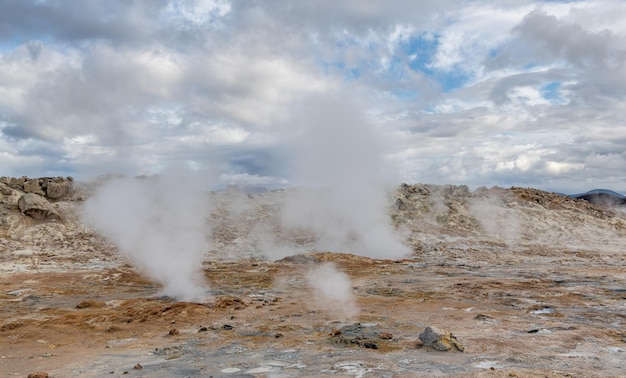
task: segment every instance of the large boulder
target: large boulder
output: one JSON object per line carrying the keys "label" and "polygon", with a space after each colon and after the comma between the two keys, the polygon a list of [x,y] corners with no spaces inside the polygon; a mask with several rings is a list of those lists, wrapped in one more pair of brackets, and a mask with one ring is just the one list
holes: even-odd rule
{"label": "large boulder", "polygon": [[33,193],[38,194],[42,196],[45,196],[45,194],[41,188],[41,180],[37,178],[33,179],[30,179],[25,181],[23,185],[24,191],[24,192],[29,193]]}
{"label": "large boulder", "polygon": [[8,184],[11,188],[23,191],[24,187],[24,184],[27,179],[27,177],[25,176],[23,176],[19,178],[10,178],[9,180],[9,184]]}
{"label": "large boulder", "polygon": [[13,189],[10,188],[6,183],[2,182],[0,182],[0,193],[3,195],[10,195],[13,193]]}
{"label": "large boulder", "polygon": [[49,220],[60,219],[59,214],[55,211],[50,203],[43,197],[34,193],[26,193],[20,197],[18,201],[18,206],[21,212],[29,216],[34,219],[41,220]]}
{"label": "large boulder", "polygon": [[64,179],[59,177],[52,179],[48,179],[46,186],[46,193],[48,198],[53,199],[58,199],[67,195],[71,193],[72,189],[72,185],[73,183],[71,179]]}
{"label": "large boulder", "polygon": [[23,193],[20,191],[12,188],[8,185],[3,182],[0,182],[0,203],[6,208],[14,208],[18,206],[18,201]]}

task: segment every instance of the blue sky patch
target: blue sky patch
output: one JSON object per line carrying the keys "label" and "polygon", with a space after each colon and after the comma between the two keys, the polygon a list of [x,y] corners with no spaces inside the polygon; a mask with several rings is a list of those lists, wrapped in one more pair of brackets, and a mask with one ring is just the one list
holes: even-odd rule
{"label": "blue sky patch", "polygon": [[559,90],[561,85],[560,82],[551,82],[546,85],[542,87],[541,91],[542,95],[545,99],[551,100],[560,98]]}
{"label": "blue sky patch", "polygon": [[402,43],[400,47],[403,52],[408,56],[412,58],[407,65],[414,71],[421,72],[430,77],[440,84],[444,92],[449,92],[464,85],[470,77],[460,70],[446,71],[434,70],[431,65],[433,56],[436,54],[439,44],[439,36],[430,34],[424,34],[418,37],[409,39],[406,43]]}

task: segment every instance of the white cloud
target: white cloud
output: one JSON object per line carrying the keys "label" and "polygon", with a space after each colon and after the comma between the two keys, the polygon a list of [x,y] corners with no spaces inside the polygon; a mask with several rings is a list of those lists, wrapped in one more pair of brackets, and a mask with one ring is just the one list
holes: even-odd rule
{"label": "white cloud", "polygon": [[[611,182],[615,190],[626,190],[623,151],[626,135],[623,116],[626,105],[626,3],[618,0],[552,2],[521,0],[502,4],[490,1],[316,1],[231,2],[223,0],[135,2],[114,1],[72,2],[57,7],[25,1],[7,3],[0,17],[0,147],[7,172],[47,175],[57,171],[80,176],[120,169],[128,173],[160,170],[173,162],[202,166],[213,165],[235,181],[294,182],[294,177],[284,177],[285,138],[295,111],[311,115],[311,110],[300,107],[308,97],[348,96],[366,115],[374,128],[389,137],[382,151],[399,168],[405,181],[468,183],[472,185],[521,184],[565,190],[582,182]],[[345,133],[338,129],[328,133],[328,145]]]}
{"label": "white cloud", "polygon": [[545,168],[549,174],[556,176],[565,173],[572,171],[579,171],[583,169],[585,165],[581,163],[569,163],[565,162],[547,161],[545,164]]}
{"label": "white cloud", "polygon": [[185,24],[190,23],[196,26],[209,22],[215,22],[226,15],[231,11],[231,5],[229,1],[225,0],[170,0],[162,12],[162,16],[174,23],[179,28],[185,28]]}

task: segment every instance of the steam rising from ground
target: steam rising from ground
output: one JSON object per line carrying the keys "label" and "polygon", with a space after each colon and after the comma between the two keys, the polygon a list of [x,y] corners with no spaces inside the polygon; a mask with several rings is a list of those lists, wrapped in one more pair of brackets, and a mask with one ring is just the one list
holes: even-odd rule
{"label": "steam rising from ground", "polygon": [[507,206],[503,198],[497,196],[476,197],[470,201],[469,206],[470,214],[478,220],[485,231],[491,237],[503,240],[506,243],[512,243],[520,237],[520,229],[521,227],[520,220],[515,209],[512,209]]}
{"label": "steam rising from ground", "polygon": [[411,252],[401,241],[391,225],[388,210],[390,200],[388,184],[391,178],[389,167],[385,164],[380,138],[364,115],[349,102],[336,98],[326,99],[310,99],[294,118],[293,125],[295,132],[291,141],[290,162],[291,175],[296,183],[308,188],[289,192],[282,207],[282,224],[284,228],[309,229],[316,235],[316,249],[352,253],[375,258],[400,258]]}
{"label": "steam rising from ground", "polygon": [[[402,243],[392,226],[389,212],[391,176],[383,158],[380,139],[363,114],[351,104],[337,98],[329,99],[310,98],[303,102],[290,122],[285,143],[286,175],[296,187],[283,192],[279,205],[278,220],[274,222],[261,219],[248,230],[265,256],[278,258],[299,252],[292,244],[284,243],[285,237],[303,232],[312,235],[309,249],[347,252],[377,258],[395,259],[409,254],[410,249]],[[193,299],[206,294],[201,269],[204,252],[208,250],[209,227],[205,219],[210,215],[209,195],[190,184],[189,179],[200,173],[183,178],[170,173],[145,179],[118,179],[101,186],[84,206],[84,219],[111,241],[146,274],[163,285],[164,294],[183,299]],[[340,308],[338,316],[349,317],[357,312],[352,296],[349,277],[331,265],[324,265],[308,273],[308,280],[320,302],[333,308]],[[224,208],[229,218],[244,219],[256,210],[246,194],[226,190],[228,200],[213,209]],[[226,240],[234,227],[216,224],[214,236],[223,235]]]}
{"label": "steam rising from ground", "polygon": [[114,179],[99,187],[95,194],[84,204],[83,219],[118,247],[121,253],[128,257],[148,276],[163,285],[163,294],[186,300],[198,299],[207,295],[201,268],[204,253],[208,247],[208,228],[206,218],[209,211],[206,193],[194,188],[190,182],[172,174],[141,179],[133,178]]}
{"label": "steam rising from ground", "polygon": [[356,315],[358,310],[354,296],[352,292],[352,286],[349,277],[344,273],[338,270],[333,263],[325,263],[310,270],[307,275],[307,282],[314,292],[313,304],[315,308],[323,310],[333,317],[340,319],[347,319]]}

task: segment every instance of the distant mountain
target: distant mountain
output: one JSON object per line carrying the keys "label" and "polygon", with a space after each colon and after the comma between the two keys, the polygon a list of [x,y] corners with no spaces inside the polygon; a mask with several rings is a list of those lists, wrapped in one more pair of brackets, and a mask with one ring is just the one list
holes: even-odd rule
{"label": "distant mountain", "polygon": [[626,206],[626,196],[611,190],[603,189],[594,189],[587,192],[568,196],[572,198],[582,199],[586,200],[591,203],[600,205],[619,206]]}

